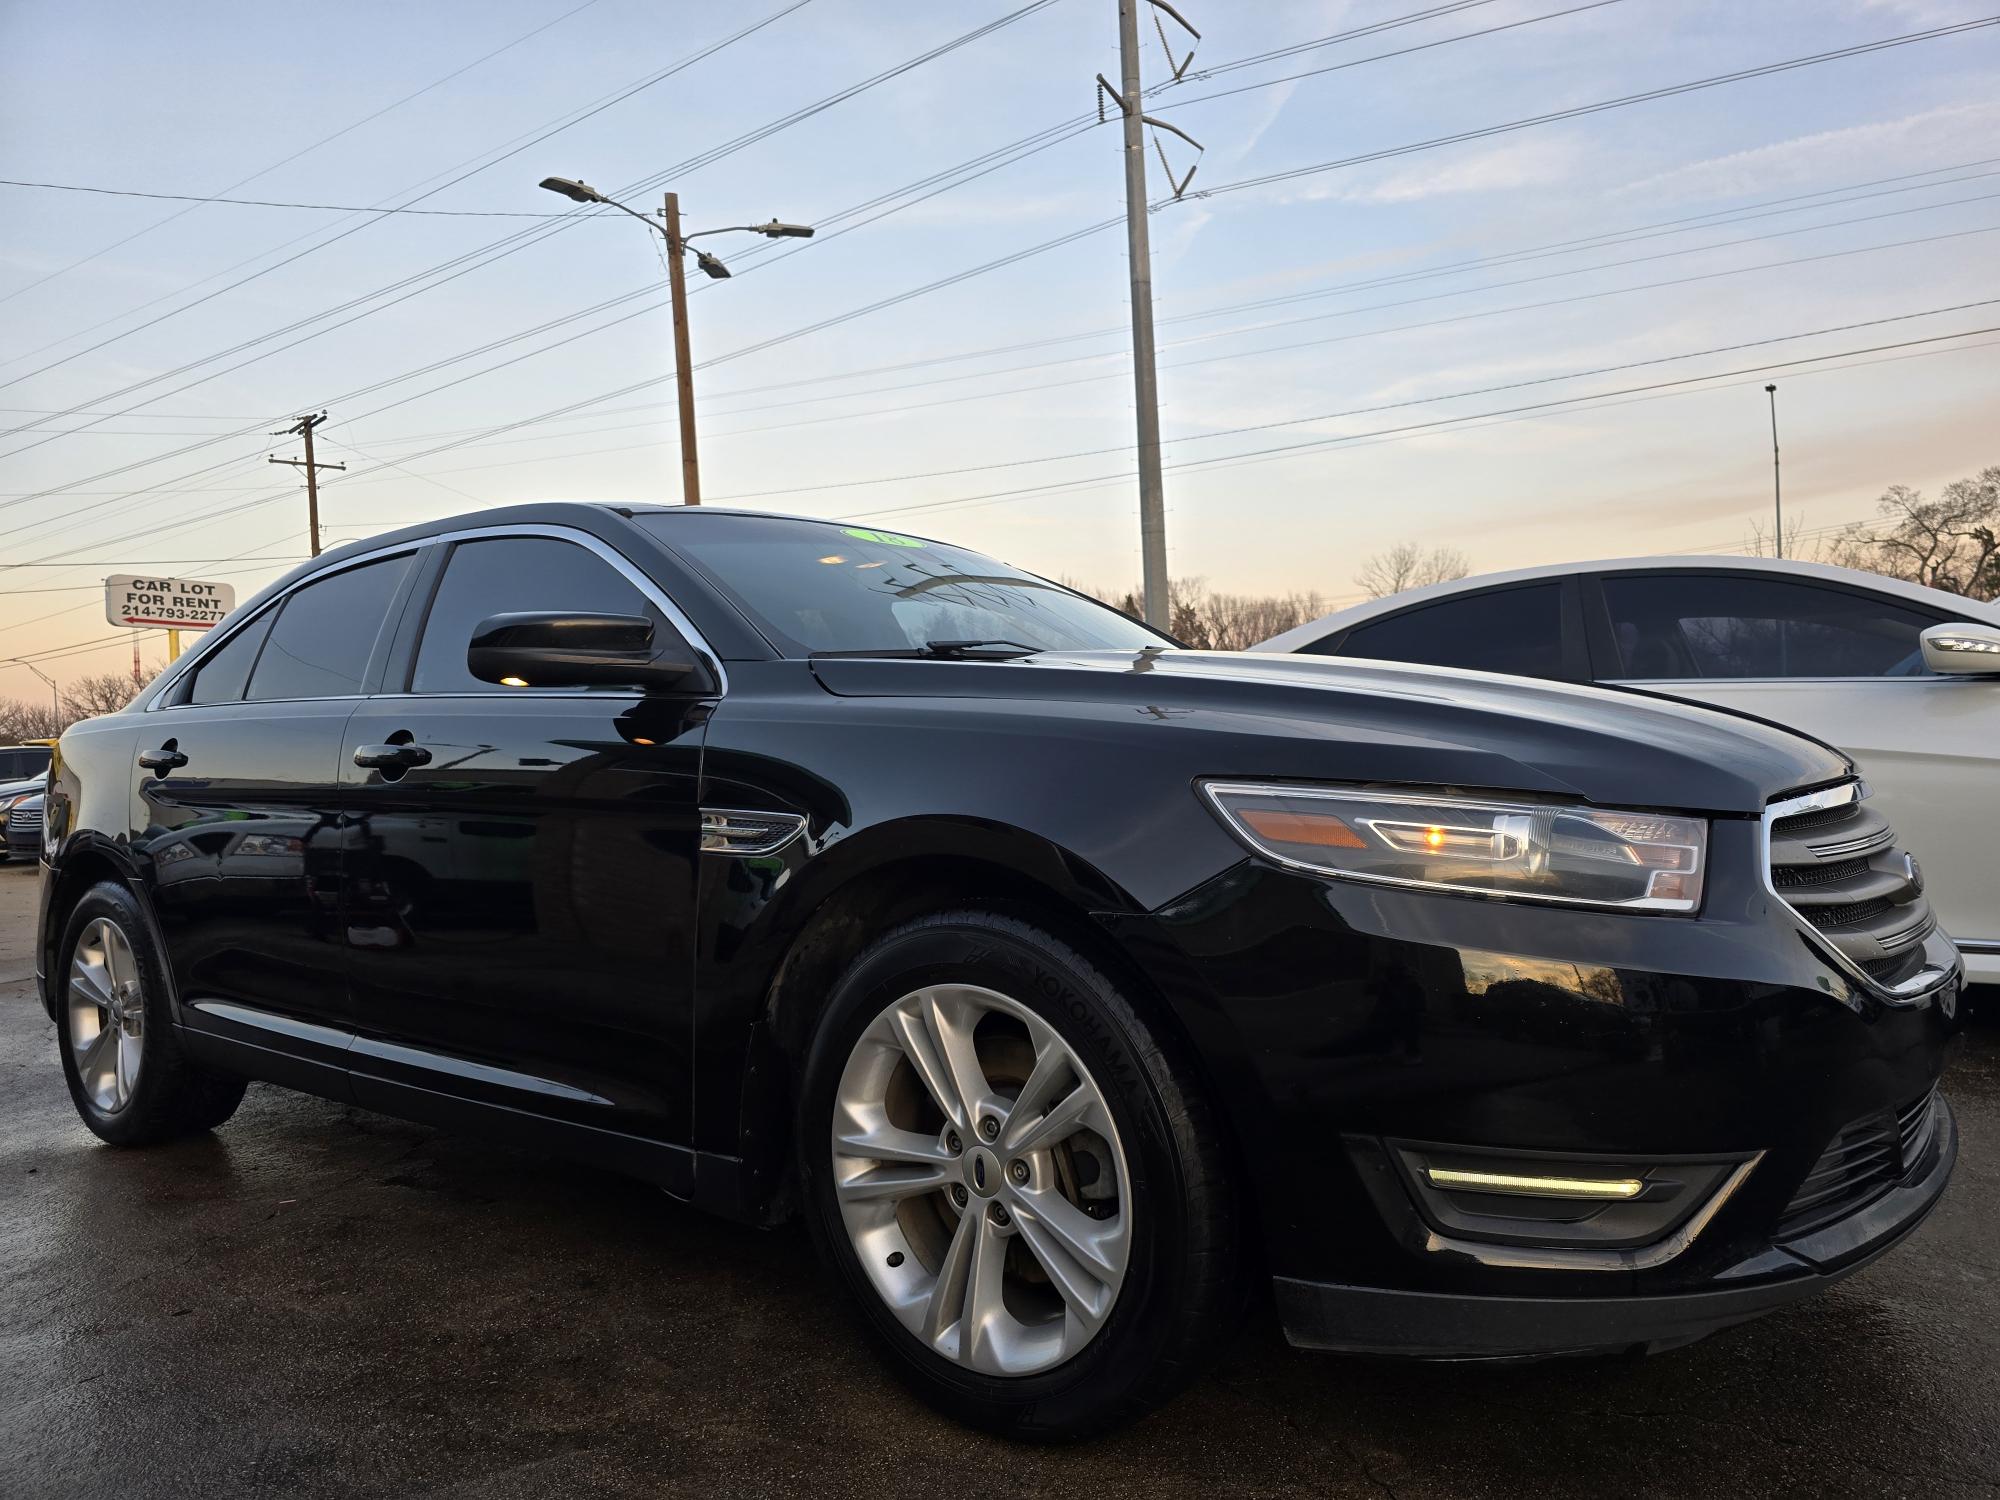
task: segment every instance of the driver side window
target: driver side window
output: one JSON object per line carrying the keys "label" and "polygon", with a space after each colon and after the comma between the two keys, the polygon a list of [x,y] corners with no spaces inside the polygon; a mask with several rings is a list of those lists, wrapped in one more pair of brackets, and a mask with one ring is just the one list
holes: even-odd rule
{"label": "driver side window", "polygon": [[555,537],[480,538],[454,545],[429,610],[413,670],[409,691],[422,694],[503,693],[509,689],[474,678],[467,668],[467,649],[480,623],[494,614],[513,612],[567,612],[644,616],[663,628],[661,613],[632,582],[605,560],[583,546]]}

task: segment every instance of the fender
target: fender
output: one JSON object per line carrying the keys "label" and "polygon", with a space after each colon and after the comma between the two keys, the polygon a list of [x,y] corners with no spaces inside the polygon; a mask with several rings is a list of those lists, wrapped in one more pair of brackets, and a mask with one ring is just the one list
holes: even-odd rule
{"label": "fender", "polygon": [[969,816],[909,816],[848,833],[801,836],[775,855],[757,858],[710,854],[703,862],[698,908],[695,1049],[698,1077],[743,1082],[696,1092],[697,1202],[737,1218],[767,1220],[783,1209],[779,1197],[788,1162],[793,1066],[823,996],[872,934],[925,910],[973,900],[1018,906],[1103,947],[1109,918],[1141,912],[1128,891],[1075,852],[1020,827]]}

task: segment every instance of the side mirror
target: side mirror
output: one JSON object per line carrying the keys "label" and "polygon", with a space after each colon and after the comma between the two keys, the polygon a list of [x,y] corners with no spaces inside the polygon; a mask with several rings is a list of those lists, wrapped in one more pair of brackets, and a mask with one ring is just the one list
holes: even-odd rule
{"label": "side mirror", "polygon": [[2000,628],[1988,625],[1965,623],[1950,623],[1931,627],[1922,632],[1920,639],[1924,663],[1933,672],[1952,675],[2000,675]]}
{"label": "side mirror", "polygon": [[643,616],[527,612],[498,614],[483,620],[476,629],[467,651],[467,668],[476,679],[515,688],[587,686],[698,693],[713,690],[713,678],[681,636]]}

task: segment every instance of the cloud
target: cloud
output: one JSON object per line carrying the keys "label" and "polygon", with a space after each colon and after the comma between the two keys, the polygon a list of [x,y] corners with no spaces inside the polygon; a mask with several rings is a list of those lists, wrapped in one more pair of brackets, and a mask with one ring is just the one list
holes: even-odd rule
{"label": "cloud", "polygon": [[1657,199],[1662,197],[1707,198],[1769,192],[1789,186],[1812,185],[1830,168],[1852,178],[1884,166],[1907,165],[1913,160],[1969,161],[1993,155],[1996,130],[2000,128],[2000,103],[1985,102],[1941,107],[1893,119],[1823,131],[1696,162],[1625,185],[1619,193]]}
{"label": "cloud", "polygon": [[1441,196],[1513,190],[1559,182],[1574,175],[1578,153],[1572,143],[1558,139],[1518,141],[1417,166],[1391,170],[1362,186],[1346,188],[1331,194],[1348,201],[1374,203],[1408,203]]}

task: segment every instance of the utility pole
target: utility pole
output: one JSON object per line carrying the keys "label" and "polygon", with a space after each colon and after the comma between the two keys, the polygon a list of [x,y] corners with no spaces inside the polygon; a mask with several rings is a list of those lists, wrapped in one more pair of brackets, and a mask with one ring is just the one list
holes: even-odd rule
{"label": "utility pole", "polygon": [[315,415],[301,415],[290,428],[273,431],[272,435],[297,435],[303,437],[304,459],[269,458],[268,462],[303,468],[306,478],[311,556],[317,557],[321,553],[316,474],[321,468],[345,471],[345,464],[315,461],[313,431],[327,420],[327,414],[323,411]]}
{"label": "utility pole", "polygon": [[[1197,146],[1182,130],[1143,115],[1138,6],[1149,2],[1199,41],[1199,34],[1166,0],[1118,0],[1122,86],[1115,90],[1098,74],[1098,85],[1116,101],[1122,114],[1138,462],[1144,619],[1163,633],[1171,627],[1171,613],[1160,444],[1144,132],[1147,125],[1167,130]],[[1186,177],[1172,184],[1177,199],[1194,173],[1192,167]],[[1193,53],[1173,70],[1178,80]]]}
{"label": "utility pole", "polygon": [[1773,451],[1775,531],[1774,538],[1774,555],[1781,560],[1785,556],[1783,535],[1781,478],[1777,418],[1775,402],[1776,384],[1772,382],[1765,387],[1770,404]]}
{"label": "utility pole", "polygon": [[678,193],[669,192],[664,195],[663,214],[668,251],[668,267],[670,283],[684,503],[692,507],[700,504],[700,486],[686,290]]}
{"label": "utility pole", "polygon": [[1119,0],[1123,134],[1139,483],[1145,622],[1163,632],[1170,628],[1171,618],[1161,459],[1144,138],[1140,101],[1142,87],[1137,9],[1142,0]]}

